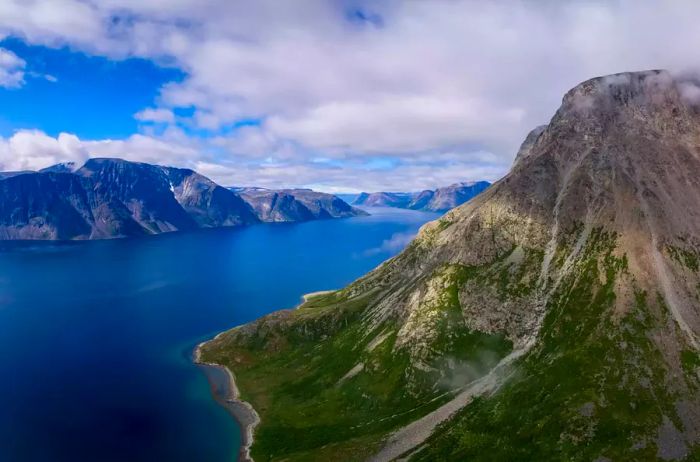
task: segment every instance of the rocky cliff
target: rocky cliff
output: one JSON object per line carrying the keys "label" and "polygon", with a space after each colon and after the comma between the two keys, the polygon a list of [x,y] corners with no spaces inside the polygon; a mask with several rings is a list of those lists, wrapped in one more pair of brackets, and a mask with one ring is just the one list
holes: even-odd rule
{"label": "rocky cliff", "polygon": [[247,203],[252,207],[259,218],[264,221],[275,222],[283,222],[304,221],[316,219],[339,218],[368,215],[363,211],[351,206],[335,195],[317,192],[307,189],[292,189],[272,190],[261,188],[243,188],[236,190]]}
{"label": "rocky cliff", "polygon": [[262,418],[251,453],[260,460],[545,460],[698,460],[700,450],[700,109],[686,96],[688,84],[661,70],[599,77],[582,83],[567,93],[550,123],[530,139],[510,173],[477,197],[425,226],[404,252],[342,290],[312,298],[296,310],[278,312],[223,334],[204,346],[202,359],[228,366],[235,373],[243,398],[251,402]]}
{"label": "rocky cliff", "polygon": [[396,192],[388,192],[362,193],[353,201],[353,205],[360,205],[368,207],[392,207],[435,212],[445,212],[472,199],[491,185],[488,181],[458,183],[432,190],[424,190],[418,193]]}
{"label": "rocky cliff", "polygon": [[379,192],[369,193],[363,192],[353,201],[352,205],[371,207],[388,207],[407,208],[410,203],[411,203],[413,195],[412,193],[393,192]]}
{"label": "rocky cliff", "polygon": [[189,169],[181,169],[115,159],[89,159],[80,169],[73,164],[60,164],[35,172],[8,172],[0,175],[0,239],[95,239],[134,236],[200,228],[241,226],[266,221],[295,221],[360,215],[364,214],[334,196],[308,191],[285,191],[280,194],[290,197],[291,209],[277,203],[273,213],[266,213],[258,200],[247,201],[238,194]]}

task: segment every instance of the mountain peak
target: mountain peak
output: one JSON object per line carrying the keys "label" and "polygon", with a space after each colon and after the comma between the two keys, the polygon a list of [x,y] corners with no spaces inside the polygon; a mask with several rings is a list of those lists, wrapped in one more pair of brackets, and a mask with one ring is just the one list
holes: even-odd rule
{"label": "mountain peak", "polygon": [[692,79],[677,77],[664,70],[650,70],[652,71],[629,72],[597,77],[583,82],[573,88],[564,96],[561,107],[555,116],[553,122],[563,118],[575,117],[601,127],[612,124],[624,124],[629,126],[644,127],[655,129],[681,128],[688,129],[688,118],[696,115],[694,107],[698,101],[694,97],[700,90]]}

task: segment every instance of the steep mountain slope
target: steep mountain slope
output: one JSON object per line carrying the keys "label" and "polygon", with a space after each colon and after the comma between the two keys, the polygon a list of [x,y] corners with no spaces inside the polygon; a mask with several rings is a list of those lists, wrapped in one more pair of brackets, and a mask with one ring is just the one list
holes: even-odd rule
{"label": "steep mountain slope", "polygon": [[419,210],[426,209],[429,205],[435,195],[435,191],[429,190],[423,190],[413,196],[410,203],[405,207],[415,210]]}
{"label": "steep mountain slope", "polygon": [[162,168],[150,164],[131,162],[118,159],[105,159],[97,158],[88,160],[85,165],[76,171],[76,175],[82,177],[90,202],[94,217],[92,237],[104,237],[145,234],[154,234],[178,230],[189,230],[197,228],[197,224],[180,205],[174,196],[168,178]]}
{"label": "steep mountain slope", "polygon": [[[485,181],[478,182],[466,182],[453,184],[446,187],[442,187],[435,190],[430,200],[424,207],[419,208],[423,210],[437,212],[445,212],[468,201],[482,192],[491,185]],[[414,206],[409,205],[409,208],[417,209],[417,204],[411,204]]]}
{"label": "steep mountain slope", "polygon": [[312,298],[296,310],[280,311],[221,335],[201,348],[201,360],[226,365],[234,372],[243,397],[253,405],[261,417],[251,454],[259,460],[390,460],[407,457],[412,460],[697,460],[700,454],[700,110],[683,97],[688,82],[678,81],[662,70],[592,78],[569,91],[548,126],[531,140],[509,174],[477,197],[426,226],[404,252],[342,290]]}
{"label": "steep mountain slope", "polygon": [[236,226],[254,223],[261,220],[255,213],[250,205],[243,200],[239,195],[226,188],[220,186],[209,179],[189,169],[168,168],[162,168],[167,176],[172,191],[177,201],[192,218],[202,227]]}
{"label": "steep mountain slope", "polygon": [[0,239],[71,239],[77,236],[89,236],[94,220],[89,198],[80,178],[72,174],[56,173],[37,174],[33,173],[22,173],[2,179],[0,185]]}
{"label": "steep mountain slope", "polygon": [[418,193],[390,192],[361,193],[351,204],[372,207],[393,207],[436,212],[445,212],[470,200],[490,186],[490,182],[481,181],[477,182],[469,182],[457,183],[434,190],[425,190]]}
{"label": "steep mountain slope", "polygon": [[316,219],[338,218],[367,215],[364,211],[350,206],[340,198],[331,194],[321,193],[306,189],[294,189],[272,190],[261,188],[243,188],[236,190],[246,202],[250,205],[261,220],[272,222],[281,222],[304,221]]}
{"label": "steep mountain slope", "polygon": [[115,159],[89,159],[79,170],[72,163],[60,164],[35,172],[0,172],[0,239],[94,239],[133,236],[199,228],[240,226],[267,221],[295,221],[365,215],[362,211],[351,207],[336,196],[305,190],[283,190],[273,193],[281,198],[268,213],[265,209],[266,198],[248,195],[249,203],[236,192],[222,187],[194,171]]}
{"label": "steep mountain slope", "polygon": [[351,205],[358,205],[370,207],[392,207],[405,208],[411,203],[412,197],[412,193],[390,192],[378,192],[370,193],[362,192]]}

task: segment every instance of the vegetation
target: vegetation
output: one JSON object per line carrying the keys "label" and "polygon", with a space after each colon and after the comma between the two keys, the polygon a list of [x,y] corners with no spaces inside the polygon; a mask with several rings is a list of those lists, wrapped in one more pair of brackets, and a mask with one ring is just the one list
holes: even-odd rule
{"label": "vegetation", "polygon": [[700,260],[695,252],[680,247],[667,245],[667,250],[670,255],[675,261],[693,271],[697,273],[700,269]]}
{"label": "vegetation", "polygon": [[[229,366],[236,374],[244,399],[252,403],[262,418],[252,453],[256,460],[363,460],[379,449],[389,433],[421,417],[450,399],[462,386],[483,375],[513,349],[501,326],[474,331],[470,311],[475,303],[514,307],[510,315],[526,316],[544,291],[539,277],[544,255],[541,250],[514,246],[484,266],[442,265],[412,287],[421,286],[422,300],[409,310],[408,319],[390,317],[376,323],[370,314],[385,294],[396,291],[381,284],[391,284],[380,268],[376,274],[379,285],[363,280],[341,291],[312,297],[301,308],[234,331],[205,347],[204,359]],[[658,430],[665,425],[684,430],[676,405],[680,397],[669,384],[671,369],[681,370],[685,385],[696,397],[700,386],[700,356],[693,350],[682,351],[678,359],[668,359],[653,340],[674,322],[660,294],[647,294],[630,273],[627,256],[616,251],[617,236],[600,228],[586,231],[578,225],[560,242],[551,263],[556,272],[567,266],[560,281],[548,280],[549,295],[537,345],[515,365],[515,374],[493,395],[479,397],[441,427],[410,458],[417,460],[535,460],[655,460],[660,447]],[[413,262],[422,248],[415,243],[400,257],[402,264]],[[692,260],[678,250],[679,260],[692,269]],[[697,448],[688,448],[688,460],[697,460]],[[632,288],[621,301],[620,287]],[[572,262],[568,256],[575,250],[579,253]]]}
{"label": "vegetation", "polygon": [[446,372],[460,362],[469,363],[469,371],[475,378],[488,372],[498,360],[511,350],[512,344],[502,336],[473,331],[466,328],[456,292],[457,272],[448,271],[448,287],[435,301],[419,308],[437,315],[435,330],[438,334],[429,343],[430,355],[423,357],[421,365],[417,367],[408,347],[397,347],[398,325],[391,319],[371,328],[362,316],[373,296],[348,297],[348,290],[313,297],[298,309],[288,314],[289,320],[262,323],[253,335],[240,335],[234,332],[208,344],[203,351],[202,360],[226,365],[234,371],[244,399],[252,404],[261,417],[252,451],[255,460],[361,460],[375,452],[388,433],[433,410],[452,396],[455,376]]}
{"label": "vegetation", "polygon": [[[519,373],[494,396],[481,398],[460,412],[456,418],[439,429],[422,451],[415,454],[414,460],[533,460],[594,460],[603,457],[607,460],[655,460],[657,456],[656,431],[667,417],[678,428],[683,428],[674,406],[674,397],[668,390],[663,356],[650,338],[656,326],[663,325],[663,310],[650,308],[647,294],[639,290],[635,295],[633,307],[619,320],[613,313],[616,280],[626,277],[626,258],[615,255],[615,236],[597,229],[593,232],[572,274],[563,281],[550,300],[538,347],[519,363]],[[697,355],[684,353],[685,367],[696,367]]]}

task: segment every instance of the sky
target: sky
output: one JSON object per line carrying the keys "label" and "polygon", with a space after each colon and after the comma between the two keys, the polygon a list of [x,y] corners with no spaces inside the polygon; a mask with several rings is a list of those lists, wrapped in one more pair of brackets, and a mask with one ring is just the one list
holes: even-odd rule
{"label": "sky", "polygon": [[374,0],[1,0],[0,5],[0,170],[31,170],[66,161],[82,162],[89,157],[112,157],[192,168],[226,186],[307,187],[332,192],[411,191],[442,186],[461,181],[496,180],[507,172],[521,142],[532,128],[549,122],[566,91],[587,78],[619,72],[663,68],[679,73],[695,72],[700,65],[700,2],[635,0],[599,1]]}

